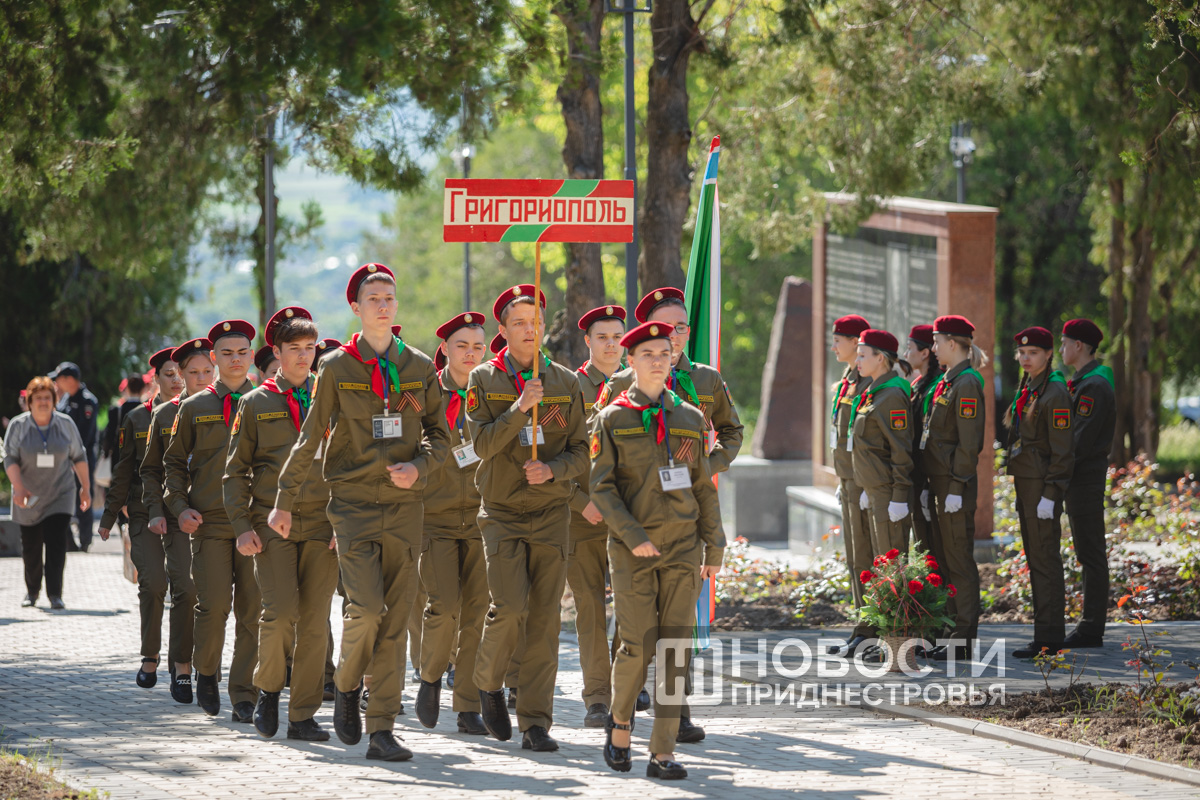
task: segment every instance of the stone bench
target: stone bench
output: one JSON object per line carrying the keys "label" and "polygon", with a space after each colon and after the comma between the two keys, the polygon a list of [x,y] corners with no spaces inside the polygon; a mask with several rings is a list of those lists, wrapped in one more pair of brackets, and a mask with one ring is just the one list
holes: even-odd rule
{"label": "stone bench", "polygon": [[812,481],[812,462],[804,460],[772,460],[740,455],[732,463],[729,470],[718,477],[718,489],[726,535],[729,540],[741,536],[752,542],[785,542],[788,538],[788,502],[786,491],[788,486]]}
{"label": "stone bench", "polygon": [[813,558],[827,558],[836,552],[844,554],[845,550],[842,536],[830,533],[832,527],[841,525],[841,508],[832,491],[816,487],[791,485],[785,488],[787,508],[787,524],[789,552]]}

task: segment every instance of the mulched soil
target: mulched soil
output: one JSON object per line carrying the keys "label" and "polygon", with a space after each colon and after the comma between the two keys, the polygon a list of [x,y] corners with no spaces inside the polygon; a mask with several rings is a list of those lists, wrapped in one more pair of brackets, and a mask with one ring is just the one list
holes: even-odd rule
{"label": "mulched soil", "polygon": [[[1070,689],[1057,689],[1048,697],[1044,690],[1006,696],[1004,706],[984,706],[950,705],[924,706],[928,710],[998,724],[1044,736],[1102,748],[1120,754],[1137,756],[1196,769],[1200,767],[1200,726],[1194,709],[1180,728],[1166,720],[1151,719],[1138,715],[1130,700],[1118,704],[1118,710],[1111,709],[1113,693],[1128,689],[1118,684],[1109,684],[1102,688],[1089,684],[1078,684]],[[1180,684],[1171,689],[1176,692],[1187,689],[1189,684]]]}
{"label": "mulched soil", "polygon": [[796,618],[793,604],[766,599],[747,603],[732,601],[717,603],[716,616],[711,628],[721,631],[782,630],[830,626],[844,626],[848,620],[842,607],[820,601],[811,604],[802,618]]}

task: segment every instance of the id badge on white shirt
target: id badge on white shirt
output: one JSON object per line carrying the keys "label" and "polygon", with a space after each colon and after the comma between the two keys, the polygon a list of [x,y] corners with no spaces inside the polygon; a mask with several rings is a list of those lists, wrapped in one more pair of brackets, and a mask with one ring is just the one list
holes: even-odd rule
{"label": "id badge on white shirt", "polygon": [[661,484],[663,491],[669,491],[689,489],[693,486],[687,466],[679,466],[677,467],[663,467],[658,470]]}
{"label": "id badge on white shirt", "polygon": [[[521,429],[519,433],[519,442],[521,446],[532,446],[533,438],[533,433],[532,424]],[[543,429],[540,423],[537,427],[536,438],[537,444],[541,445],[545,444]]]}
{"label": "id badge on white shirt", "polygon": [[53,454],[49,453],[40,453],[36,455],[36,468],[42,469],[45,468],[54,468],[55,464],[55,458]]}
{"label": "id badge on white shirt", "polygon": [[402,435],[402,417],[399,415],[376,415],[372,417],[373,427],[373,439],[381,439],[400,438]]}
{"label": "id badge on white shirt", "polygon": [[923,431],[919,446],[919,449],[923,451],[926,447],[927,442],[929,438],[930,429],[927,426]]}
{"label": "id badge on white shirt", "polygon": [[838,433],[836,424],[830,425],[829,438],[829,445],[831,449],[836,450],[838,443]]}
{"label": "id badge on white shirt", "polygon": [[475,451],[473,443],[467,442],[452,449],[452,452],[460,469],[474,464],[480,461]]}
{"label": "id badge on white shirt", "polygon": [[846,452],[852,452],[854,445],[854,435],[853,431],[848,433],[846,448]]}

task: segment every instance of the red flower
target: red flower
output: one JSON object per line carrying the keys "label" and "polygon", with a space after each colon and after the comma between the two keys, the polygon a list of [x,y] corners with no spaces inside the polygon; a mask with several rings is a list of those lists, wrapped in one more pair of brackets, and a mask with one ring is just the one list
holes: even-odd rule
{"label": "red flower", "polygon": [[955,597],[957,593],[956,587],[952,584],[948,584],[948,596],[951,598]]}
{"label": "red flower", "polygon": [[920,592],[924,588],[924,584],[918,580],[914,579],[909,581],[908,586],[908,590],[909,594],[914,595]]}
{"label": "red flower", "polygon": [[898,549],[893,548],[883,555],[886,561],[892,561],[899,557],[900,553]]}
{"label": "red flower", "polygon": [[931,555],[926,555],[925,560],[926,567],[931,570],[935,570],[938,569],[938,564],[935,558]]}
{"label": "red flower", "polygon": [[886,563],[883,556],[876,556],[873,560],[873,566],[879,567],[884,565]]}
{"label": "red flower", "polygon": [[869,570],[863,570],[860,574],[859,579],[862,584],[867,584],[875,577],[874,573]]}
{"label": "red flower", "polygon": [[935,573],[930,573],[926,579],[932,586],[937,587],[942,584],[942,580],[941,576]]}

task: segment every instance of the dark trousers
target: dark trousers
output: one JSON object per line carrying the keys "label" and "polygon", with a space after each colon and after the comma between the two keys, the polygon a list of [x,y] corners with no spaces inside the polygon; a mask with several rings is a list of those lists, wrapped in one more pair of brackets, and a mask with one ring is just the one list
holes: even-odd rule
{"label": "dark trousers", "polygon": [[1102,476],[1098,481],[1072,481],[1065,499],[1076,555],[1081,566],[1083,595],[1082,613],[1077,628],[1080,633],[1089,636],[1100,636],[1104,634],[1109,597],[1109,575],[1105,535],[1104,508],[1105,480]]}
{"label": "dark trousers", "polygon": [[[79,545],[76,549],[68,528],[67,539],[67,549],[72,551],[79,549],[85,551],[89,548],[93,538],[94,528],[94,513],[90,503],[88,509],[84,511],[76,510],[75,515],[78,524],[79,534]],[[89,479],[93,484],[94,491],[95,457],[88,453],[88,461]],[[82,487],[76,476],[76,497]]]}
{"label": "dark trousers", "polygon": [[[21,525],[22,553],[24,563],[25,579],[28,594],[35,598],[39,595],[44,573],[47,594],[51,597],[62,597],[62,581],[67,541],[70,536],[69,528],[70,514],[52,514],[32,526]],[[43,567],[43,546],[46,552]]]}

